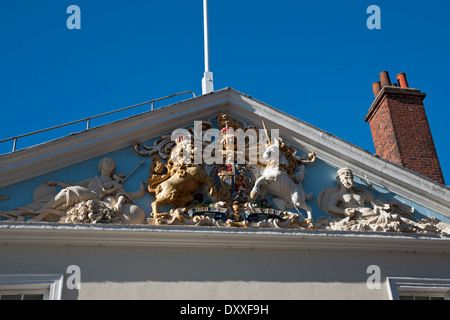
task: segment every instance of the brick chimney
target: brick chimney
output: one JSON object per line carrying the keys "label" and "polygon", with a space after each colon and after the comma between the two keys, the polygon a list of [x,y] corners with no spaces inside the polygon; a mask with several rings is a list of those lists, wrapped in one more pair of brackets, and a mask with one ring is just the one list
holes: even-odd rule
{"label": "brick chimney", "polygon": [[445,183],[423,103],[426,94],[417,89],[410,88],[404,73],[397,74],[398,83],[391,83],[388,72],[384,71],[380,73],[380,81],[374,83],[372,87],[375,99],[371,106],[365,119],[370,125],[371,130],[377,155],[383,158],[423,175],[444,185]]}

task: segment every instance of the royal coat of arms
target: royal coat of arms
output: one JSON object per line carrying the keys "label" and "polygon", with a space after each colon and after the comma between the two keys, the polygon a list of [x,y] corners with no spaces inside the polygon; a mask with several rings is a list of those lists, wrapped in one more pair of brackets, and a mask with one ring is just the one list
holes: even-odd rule
{"label": "royal coat of arms", "polygon": [[[147,186],[149,192],[155,195],[155,200],[151,203],[152,211],[148,224],[174,224],[246,227],[274,227],[304,226],[312,223],[310,207],[305,203],[313,198],[311,194],[305,193],[301,183],[304,178],[305,167],[314,163],[315,155],[311,154],[306,158],[300,158],[294,149],[285,144],[276,131],[272,136],[265,126],[261,129],[246,125],[224,113],[216,115],[217,129],[209,122],[196,123],[194,128],[180,130],[170,136],[163,136],[150,147],[136,143],[133,148],[136,153],[142,156],[152,156],[152,161]],[[265,198],[266,193],[271,195],[270,201]],[[203,137],[199,141],[195,141],[195,137]]]}

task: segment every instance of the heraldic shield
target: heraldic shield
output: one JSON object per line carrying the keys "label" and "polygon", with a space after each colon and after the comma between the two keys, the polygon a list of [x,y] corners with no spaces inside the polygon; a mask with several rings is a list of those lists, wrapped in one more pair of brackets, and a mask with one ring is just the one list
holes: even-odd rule
{"label": "heraldic shield", "polygon": [[250,194],[255,182],[255,177],[251,170],[246,165],[242,165],[233,163],[231,164],[227,164],[215,165],[211,170],[211,175],[216,185],[219,198],[226,200],[232,200],[242,202],[246,202],[249,200]]}

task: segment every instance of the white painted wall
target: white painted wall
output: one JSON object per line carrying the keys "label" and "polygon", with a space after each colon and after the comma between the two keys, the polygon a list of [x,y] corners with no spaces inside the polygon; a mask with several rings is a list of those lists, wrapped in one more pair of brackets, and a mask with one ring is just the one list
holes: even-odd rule
{"label": "white painted wall", "polygon": [[[70,290],[64,285],[62,299],[282,299],[389,299],[386,276],[405,277],[436,278],[450,279],[450,257],[446,254],[407,253],[328,251],[309,251],[285,249],[187,248],[96,246],[57,246],[40,245],[36,246],[1,244],[0,249],[0,273],[65,273],[68,265],[78,265],[81,270],[81,290]],[[366,288],[367,267],[374,264],[381,267],[382,285],[380,290],[370,290]]]}

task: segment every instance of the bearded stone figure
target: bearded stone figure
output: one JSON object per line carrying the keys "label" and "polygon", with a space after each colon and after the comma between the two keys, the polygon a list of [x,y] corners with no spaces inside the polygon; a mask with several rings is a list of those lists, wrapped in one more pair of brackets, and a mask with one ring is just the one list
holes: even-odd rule
{"label": "bearded stone figure", "polygon": [[337,171],[336,179],[337,186],[325,190],[320,193],[317,198],[318,207],[324,212],[337,219],[330,221],[322,221],[322,226],[328,229],[334,230],[353,231],[367,231],[402,232],[431,233],[446,233],[450,230],[448,224],[429,218],[418,219],[413,217],[414,209],[408,206],[395,201],[391,201],[385,202],[375,198],[373,194],[369,191],[361,188],[355,187],[353,172],[348,168],[342,168]]}
{"label": "bearded stone figure", "polygon": [[[336,177],[337,183],[337,187],[325,191],[321,193],[318,198],[318,204],[321,209],[327,213],[335,217],[363,218],[364,217],[377,216],[379,210],[389,210],[390,205],[381,203],[368,191],[359,188],[355,188],[353,172],[347,168],[343,168],[338,171]],[[366,207],[367,203],[372,207]]]}

